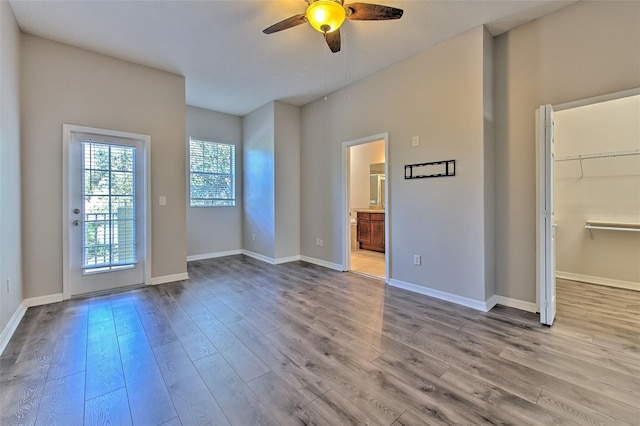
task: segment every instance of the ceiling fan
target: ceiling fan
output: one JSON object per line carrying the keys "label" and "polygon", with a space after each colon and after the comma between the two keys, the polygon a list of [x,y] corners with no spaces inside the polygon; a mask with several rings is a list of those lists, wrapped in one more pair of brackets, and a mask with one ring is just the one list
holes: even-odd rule
{"label": "ceiling fan", "polygon": [[315,29],[323,34],[330,49],[334,53],[339,52],[341,48],[340,27],[345,19],[354,20],[388,20],[399,19],[403,14],[403,10],[397,8],[375,4],[361,3],[353,3],[344,5],[344,0],[305,0],[308,4],[306,12],[296,15],[279,22],[263,30],[264,34],[270,34],[300,25],[307,22]]}

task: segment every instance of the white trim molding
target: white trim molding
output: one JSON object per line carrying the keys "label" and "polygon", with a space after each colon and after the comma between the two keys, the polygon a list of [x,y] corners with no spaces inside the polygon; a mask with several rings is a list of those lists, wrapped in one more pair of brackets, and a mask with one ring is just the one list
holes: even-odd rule
{"label": "white trim molding", "polygon": [[268,263],[274,265],[275,263],[275,259],[265,256],[261,254],[246,250],[243,250],[242,253],[243,254],[249,257]]}
{"label": "white trim molding", "polygon": [[436,290],[422,286],[394,279],[390,279],[389,285],[395,287],[421,294],[474,309],[483,312],[488,312],[494,305],[490,304],[493,298],[488,301],[481,301],[457,295]]}
{"label": "white trim molding", "polygon": [[237,250],[233,250],[220,252],[208,253],[196,255],[187,256],[187,262],[202,260],[210,259],[215,258],[224,257],[243,254],[243,250],[239,249]]}
{"label": "white trim molding", "polygon": [[536,313],[538,312],[537,304],[535,303],[507,297],[495,295],[490,300],[496,302],[492,305],[500,305],[517,309],[529,312]]}
{"label": "white trim molding", "polygon": [[0,355],[2,355],[15,331],[20,323],[25,313],[26,313],[27,307],[23,301],[17,308],[7,324],[0,334]]}
{"label": "white trim molding", "polygon": [[299,261],[301,260],[301,256],[299,255],[295,255],[297,256],[293,256],[282,258],[274,259],[274,264],[277,265],[292,262]]}
{"label": "white trim molding", "polygon": [[24,299],[22,303],[25,304],[26,308],[45,305],[49,304],[62,302],[64,299],[63,293],[54,294],[45,296],[29,298],[28,299]]}
{"label": "white trim molding", "polygon": [[343,266],[343,265],[338,264],[329,262],[324,260],[306,256],[300,256],[300,260],[305,261],[303,262],[311,263],[316,265],[321,266],[341,272],[345,270]]}
{"label": "white trim molding", "polygon": [[187,272],[182,273],[164,276],[154,277],[151,278],[150,285],[157,285],[185,280],[189,280],[189,276]]}
{"label": "white trim molding", "polygon": [[640,291],[640,283],[613,279],[602,277],[592,276],[560,271],[556,271],[556,278],[582,282],[593,284],[626,289]]}
{"label": "white trim molding", "polygon": [[0,334],[0,355],[3,353],[25,314],[28,308],[38,306],[61,302],[63,301],[63,293],[25,299],[21,302],[5,327]]}
{"label": "white trim molding", "polygon": [[268,263],[272,265],[277,265],[297,261],[301,260],[301,256],[299,255],[281,258],[276,259],[265,256],[261,254],[246,250],[242,250],[242,254],[264,262]]}

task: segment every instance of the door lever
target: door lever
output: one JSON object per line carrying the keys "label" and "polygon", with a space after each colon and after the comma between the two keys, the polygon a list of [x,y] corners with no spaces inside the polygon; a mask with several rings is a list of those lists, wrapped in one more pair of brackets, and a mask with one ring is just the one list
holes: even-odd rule
{"label": "door lever", "polygon": [[78,226],[80,225],[80,221],[79,220],[75,220],[72,222],[73,226]]}
{"label": "door lever", "polygon": [[75,208],[73,211],[74,214],[78,214],[82,211],[78,208]]}

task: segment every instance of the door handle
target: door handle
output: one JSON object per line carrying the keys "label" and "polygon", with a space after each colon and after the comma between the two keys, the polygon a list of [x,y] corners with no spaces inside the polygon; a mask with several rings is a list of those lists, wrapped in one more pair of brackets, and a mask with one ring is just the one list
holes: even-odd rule
{"label": "door handle", "polygon": [[74,214],[78,214],[82,211],[78,208],[75,208],[73,211]]}
{"label": "door handle", "polygon": [[80,221],[78,220],[74,220],[72,223],[73,226],[78,226],[80,225]]}

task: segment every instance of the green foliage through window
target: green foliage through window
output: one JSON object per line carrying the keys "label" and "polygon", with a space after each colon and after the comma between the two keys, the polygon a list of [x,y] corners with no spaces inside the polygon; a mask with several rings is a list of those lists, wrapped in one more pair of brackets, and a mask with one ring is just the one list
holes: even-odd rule
{"label": "green foliage through window", "polygon": [[190,174],[190,207],[227,206],[235,206],[235,145],[206,141],[190,138],[190,162],[189,166]]}

